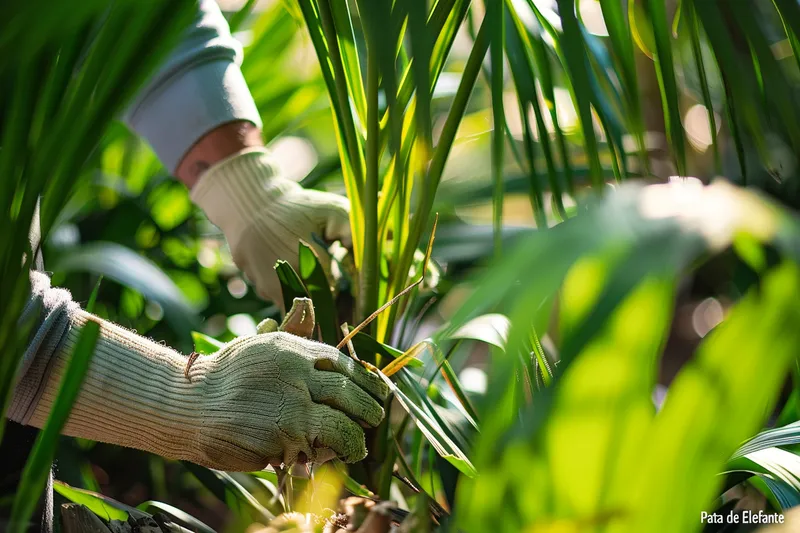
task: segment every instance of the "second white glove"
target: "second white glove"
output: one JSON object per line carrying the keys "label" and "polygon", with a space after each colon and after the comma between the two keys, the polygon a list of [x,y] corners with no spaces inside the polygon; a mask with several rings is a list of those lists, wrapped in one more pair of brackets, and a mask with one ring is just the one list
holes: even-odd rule
{"label": "second white glove", "polygon": [[230,246],[234,260],[255,286],[257,293],[263,298],[271,300],[282,307],[281,287],[273,268],[278,259],[284,259],[297,268],[298,244],[301,239],[313,245],[312,233],[327,241],[340,240],[346,247],[351,245],[348,199],[335,194],[305,189],[298,184],[279,175],[266,150],[259,147],[241,152],[216,164],[206,171],[191,192],[191,199],[205,211],[210,220],[222,230]]}

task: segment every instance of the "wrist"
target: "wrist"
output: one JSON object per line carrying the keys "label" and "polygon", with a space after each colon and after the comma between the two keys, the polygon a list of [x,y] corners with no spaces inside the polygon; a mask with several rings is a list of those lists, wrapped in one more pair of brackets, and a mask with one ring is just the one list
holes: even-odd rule
{"label": "wrist", "polygon": [[196,185],[202,175],[215,164],[241,151],[264,146],[260,128],[248,121],[235,121],[221,125],[206,133],[188,149],[180,161],[175,172],[176,177],[191,189]]}

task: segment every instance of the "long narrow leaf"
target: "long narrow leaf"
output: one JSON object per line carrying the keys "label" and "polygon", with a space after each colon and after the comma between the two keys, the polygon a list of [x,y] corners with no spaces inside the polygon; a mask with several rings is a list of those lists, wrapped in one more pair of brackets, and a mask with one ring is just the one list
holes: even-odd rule
{"label": "long narrow leaf", "polygon": [[25,532],[28,527],[28,523],[46,483],[60,433],[67,420],[73,404],[77,398],[84,378],[89,368],[97,340],[100,334],[100,323],[90,319],[82,329],[70,356],[70,360],[60,384],[57,397],[43,429],[39,434],[23,471],[21,481],[13,503],[9,529],[10,533]]}
{"label": "long narrow leaf", "polygon": [[592,101],[592,96],[590,91],[589,66],[582,35],[575,13],[575,5],[574,0],[558,0],[559,12],[562,21],[563,31],[563,51],[567,69],[572,81],[572,89],[583,131],[585,147],[591,171],[592,182],[595,187],[601,186],[604,180],[598,152],[597,140],[594,132],[591,109]]}
{"label": "long narrow leaf", "polygon": [[489,4],[489,12],[486,16],[492,18],[490,54],[491,60],[491,81],[493,125],[492,138],[492,176],[494,184],[492,208],[493,212],[494,244],[495,254],[499,256],[502,248],[502,225],[504,190],[503,181],[505,137],[505,118],[503,102],[504,75],[505,17],[503,1],[494,1]]}

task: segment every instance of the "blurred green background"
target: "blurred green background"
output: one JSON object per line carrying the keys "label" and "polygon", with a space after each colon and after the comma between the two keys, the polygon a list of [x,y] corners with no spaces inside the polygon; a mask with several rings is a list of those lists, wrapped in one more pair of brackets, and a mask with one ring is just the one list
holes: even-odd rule
{"label": "blurred green background", "polygon": [[[701,531],[700,511],[752,508],[780,512],[800,503],[797,354],[798,345],[800,230],[792,210],[800,204],[797,156],[800,145],[800,8],[794,0],[550,0],[377,2],[371,9],[359,0],[220,2],[245,50],[243,70],[265,124],[263,134],[281,172],[306,186],[353,196],[348,170],[370,159],[344,146],[342,125],[351,120],[365,152],[358,92],[362,75],[381,85],[375,101],[381,117],[380,203],[406,183],[414,208],[372,206],[390,221],[377,242],[378,303],[383,304],[416,277],[430,229],[428,214],[440,213],[429,279],[371,332],[378,340],[423,362],[394,375],[398,386],[419,411],[394,405],[383,463],[389,465],[389,487],[368,486],[417,518],[409,531],[428,531],[430,514],[451,531]],[[113,121],[83,163],[69,199],[53,211],[44,253],[55,285],[69,288],[78,302],[86,302],[102,275],[94,313],[190,354],[193,330],[222,341],[254,333],[260,319],[280,316],[277,306],[259,299],[237,269],[221,234],[190,201],[187,189],[169,176],[144,142]],[[56,457],[56,480],[150,511],[163,510],[191,528],[190,514],[217,531],[256,531],[289,505],[280,496],[275,475],[225,474],[103,444],[61,438]],[[335,90],[320,67],[320,50],[361,61],[343,83],[332,59]],[[372,79],[365,67],[384,47],[396,52]],[[20,80],[19,65],[7,60],[2,80]],[[3,106],[4,139],[12,137],[10,104]],[[413,98],[396,98],[408,71]],[[368,485],[375,477],[351,470],[351,476]],[[60,502],[79,497],[62,485]],[[359,314],[351,300],[339,317]],[[343,478],[346,488],[361,495],[352,478]],[[759,432],[773,427],[743,449],[736,449]],[[398,154],[405,154],[403,173],[396,170]],[[397,235],[413,237],[400,250]],[[431,68],[414,71],[422,56]],[[352,105],[343,111],[337,95]]]}

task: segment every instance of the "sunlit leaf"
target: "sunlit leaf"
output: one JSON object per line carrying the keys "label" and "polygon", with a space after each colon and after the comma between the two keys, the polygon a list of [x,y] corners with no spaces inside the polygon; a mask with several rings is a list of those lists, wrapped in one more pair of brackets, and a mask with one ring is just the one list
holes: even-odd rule
{"label": "sunlit leaf", "polygon": [[411,360],[418,360],[421,354],[432,351],[435,348],[427,341],[422,341],[414,345],[401,355],[393,360],[381,369],[381,372],[388,377],[393,375],[410,363]]}
{"label": "sunlit leaf", "polygon": [[451,339],[468,339],[483,342],[501,349],[505,349],[506,344],[510,327],[510,321],[504,314],[494,314],[488,314],[479,316],[469,321],[460,327],[454,332],[447,336]]}
{"label": "sunlit leaf", "polygon": [[225,344],[213,338],[198,331],[192,331],[191,333],[194,344],[194,351],[200,354],[207,355],[217,352]]}
{"label": "sunlit leaf", "polygon": [[125,505],[101,494],[85,490],[72,487],[60,481],[55,480],[53,486],[54,491],[72,502],[86,506],[92,512],[107,521],[114,520],[127,521],[129,513],[138,511],[136,509]]}
{"label": "sunlit leaf", "polygon": [[453,441],[441,425],[418,406],[389,379],[383,376],[385,382],[402,406],[415,422],[417,426],[439,455],[455,466],[459,471],[472,478],[478,474],[475,468],[467,456]]}

